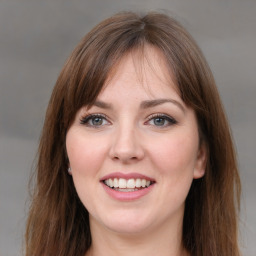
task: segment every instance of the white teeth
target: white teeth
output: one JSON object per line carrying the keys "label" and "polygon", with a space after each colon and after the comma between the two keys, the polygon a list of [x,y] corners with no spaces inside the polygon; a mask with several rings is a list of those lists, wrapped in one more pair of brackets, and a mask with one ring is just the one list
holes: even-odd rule
{"label": "white teeth", "polygon": [[127,188],[135,188],[135,180],[133,179],[129,179],[127,182]]}
{"label": "white teeth", "polygon": [[119,183],[117,178],[114,178],[114,187],[117,188],[119,187]]}
{"label": "white teeth", "polygon": [[131,192],[139,190],[138,189],[124,188],[126,189],[119,188],[115,189],[115,190],[123,192]]}
{"label": "white teeth", "polygon": [[[116,178],[112,179],[108,179],[103,182],[108,186],[112,188],[119,189],[126,189],[126,191],[133,191],[137,189],[135,188],[141,188],[149,187],[151,183],[151,181],[144,179],[136,178],[138,179],[129,179],[127,180],[123,178]],[[133,190],[130,190],[131,189]]]}
{"label": "white teeth", "polygon": [[141,184],[142,187],[145,187],[146,185],[146,180],[144,179],[142,179]]}
{"label": "white teeth", "polygon": [[109,179],[109,186],[112,187],[113,187],[113,183],[112,179]]}
{"label": "white teeth", "polygon": [[136,186],[137,187],[141,187],[142,186],[141,183],[142,185],[141,179],[136,179],[135,187]]}
{"label": "white teeth", "polygon": [[127,183],[125,179],[121,178],[119,180],[119,188],[126,188],[127,186],[127,184],[125,183]]}

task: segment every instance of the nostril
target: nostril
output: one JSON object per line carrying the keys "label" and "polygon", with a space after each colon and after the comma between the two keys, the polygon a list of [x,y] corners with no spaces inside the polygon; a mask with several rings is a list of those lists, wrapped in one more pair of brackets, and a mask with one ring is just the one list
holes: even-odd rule
{"label": "nostril", "polygon": [[110,148],[109,155],[111,159],[117,161],[117,160],[125,162],[129,162],[131,161],[133,162],[142,159],[144,155],[144,151],[142,147],[138,138],[132,137],[135,135],[133,134],[124,134],[124,132],[122,136],[120,135],[113,138],[112,144]]}

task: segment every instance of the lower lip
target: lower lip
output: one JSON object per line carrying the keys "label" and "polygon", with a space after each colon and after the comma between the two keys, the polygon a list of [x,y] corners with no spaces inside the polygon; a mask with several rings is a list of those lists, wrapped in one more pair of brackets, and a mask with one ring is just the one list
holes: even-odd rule
{"label": "lower lip", "polygon": [[109,187],[103,183],[102,184],[104,189],[107,193],[109,195],[113,198],[117,200],[124,201],[129,201],[136,200],[146,195],[151,191],[154,186],[154,184],[153,184],[146,188],[140,189],[135,191],[127,192],[123,192],[115,190]]}

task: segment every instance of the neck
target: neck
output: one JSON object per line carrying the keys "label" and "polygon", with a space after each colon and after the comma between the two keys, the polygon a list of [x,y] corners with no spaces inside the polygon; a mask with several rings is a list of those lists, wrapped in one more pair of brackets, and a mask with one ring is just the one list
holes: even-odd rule
{"label": "neck", "polygon": [[107,229],[103,229],[97,222],[91,221],[92,243],[90,250],[86,254],[86,256],[103,256],[107,255],[118,256],[131,256],[129,255],[138,256],[149,256],[153,255],[164,256],[189,256],[189,253],[183,248],[182,241],[182,221],[172,229],[167,225],[163,225],[156,230],[147,230],[143,232],[135,234],[129,234],[117,233],[111,230]]}

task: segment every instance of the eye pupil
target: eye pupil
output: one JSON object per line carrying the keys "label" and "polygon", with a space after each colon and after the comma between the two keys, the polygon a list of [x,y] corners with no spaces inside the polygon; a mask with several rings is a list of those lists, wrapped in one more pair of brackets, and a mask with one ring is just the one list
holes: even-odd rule
{"label": "eye pupil", "polygon": [[157,117],[159,118],[155,118],[154,120],[154,124],[157,126],[161,126],[165,124],[165,119],[163,118]]}
{"label": "eye pupil", "polygon": [[100,117],[94,117],[92,120],[92,124],[97,126],[98,125],[102,125],[103,121],[104,120]]}

